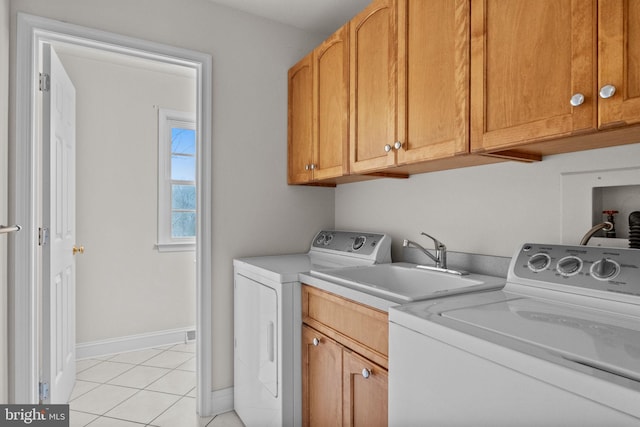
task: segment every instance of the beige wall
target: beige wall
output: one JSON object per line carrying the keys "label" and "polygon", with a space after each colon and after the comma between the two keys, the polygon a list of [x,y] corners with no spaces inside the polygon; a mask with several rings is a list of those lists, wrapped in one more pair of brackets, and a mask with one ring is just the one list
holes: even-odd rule
{"label": "beige wall", "polygon": [[76,203],[77,242],[85,247],[85,254],[77,258],[76,303],[76,343],[82,343],[195,326],[195,252],[159,252],[153,247],[157,241],[158,157],[158,107],[195,113],[196,99],[195,74],[191,69],[182,71],[151,68],[146,61],[127,61],[121,56],[96,55],[86,49],[66,54],[59,50],[59,56],[76,89],[77,166]]}
{"label": "beige wall", "polygon": [[[9,0],[0,0],[0,224],[6,225],[8,219],[7,214],[8,197],[7,192],[8,173],[7,162],[8,136],[8,104],[9,70]],[[0,403],[6,403],[8,389],[7,366],[7,258],[6,244],[7,237],[0,237]]]}
{"label": "beige wall", "polygon": [[212,167],[213,227],[213,253],[211,261],[213,272],[213,385],[215,390],[231,386],[233,382],[233,335],[232,298],[233,294],[232,261],[234,257],[256,254],[301,252],[308,250],[310,239],[319,228],[334,226],[334,193],[333,189],[288,187],[286,181],[287,69],[321,40],[323,36],[307,34],[299,30],[216,5],[206,0],[191,0],[187,9],[180,0],[109,0],[13,0],[11,15],[14,24],[18,11],[211,54],[213,59]]}
{"label": "beige wall", "polygon": [[[511,257],[519,245],[526,242],[577,244],[582,236],[582,232],[570,242],[561,242],[563,202],[567,197],[562,188],[562,173],[627,168],[640,168],[640,144],[624,146],[547,157],[541,163],[527,164],[512,162],[411,176],[408,180],[382,180],[339,186],[336,191],[336,227],[346,229],[355,227],[386,231],[391,234],[394,242],[392,255],[396,261],[401,255],[401,242],[406,238],[415,240],[430,248],[432,243],[419,235],[424,231],[443,241],[449,250]],[[640,184],[640,169],[636,171],[637,178],[627,184]],[[591,212],[585,210],[584,215],[590,222]],[[619,222],[626,224],[627,220],[620,217]]]}

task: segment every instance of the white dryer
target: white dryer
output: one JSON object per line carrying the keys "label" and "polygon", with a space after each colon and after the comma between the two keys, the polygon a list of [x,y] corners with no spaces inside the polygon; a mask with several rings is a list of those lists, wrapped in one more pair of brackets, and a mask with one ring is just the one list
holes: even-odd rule
{"label": "white dryer", "polygon": [[300,426],[302,417],[301,410],[301,302],[299,273],[333,268],[391,262],[390,250],[392,238],[382,233],[331,231],[321,231],[313,239],[309,253],[234,259],[234,409],[247,427],[288,426]]}
{"label": "white dryer", "polygon": [[536,244],[525,244],[517,251],[510,264],[506,286],[501,290],[459,296],[390,308],[389,403],[389,425],[394,426],[415,426],[422,425],[455,426],[640,426],[640,250]]}

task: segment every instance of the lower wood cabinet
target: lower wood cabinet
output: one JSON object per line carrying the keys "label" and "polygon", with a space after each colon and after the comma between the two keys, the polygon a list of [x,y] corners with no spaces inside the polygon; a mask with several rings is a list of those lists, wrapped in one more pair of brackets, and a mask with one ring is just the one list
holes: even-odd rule
{"label": "lower wood cabinet", "polygon": [[[388,317],[386,313],[311,287],[303,286],[302,295],[303,324],[302,331],[302,396],[303,426],[388,426],[388,412]],[[357,326],[350,333],[339,325]],[[371,331],[371,340],[365,339]],[[375,363],[370,359],[377,359],[381,364]]]}
{"label": "lower wood cabinet", "polygon": [[343,403],[343,426],[381,426],[387,426],[388,422],[388,371],[355,353],[347,349],[343,349],[343,381],[342,385]]}

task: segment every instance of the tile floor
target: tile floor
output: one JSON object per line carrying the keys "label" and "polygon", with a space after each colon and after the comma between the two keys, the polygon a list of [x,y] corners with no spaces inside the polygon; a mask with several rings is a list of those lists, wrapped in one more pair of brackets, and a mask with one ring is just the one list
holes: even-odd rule
{"label": "tile floor", "polygon": [[70,399],[70,427],[88,426],[93,427],[243,427],[242,422],[233,411],[213,417],[199,418],[196,413],[195,343],[188,343],[124,353],[105,357],[77,360],[77,381]]}

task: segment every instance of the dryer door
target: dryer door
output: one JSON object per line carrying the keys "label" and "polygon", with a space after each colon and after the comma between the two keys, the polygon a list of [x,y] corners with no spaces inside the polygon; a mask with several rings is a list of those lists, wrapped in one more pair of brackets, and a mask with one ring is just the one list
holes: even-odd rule
{"label": "dryer door", "polygon": [[274,397],[278,397],[278,300],[276,290],[241,275],[236,275],[235,280],[235,357],[236,361],[243,370],[242,376],[258,382]]}

